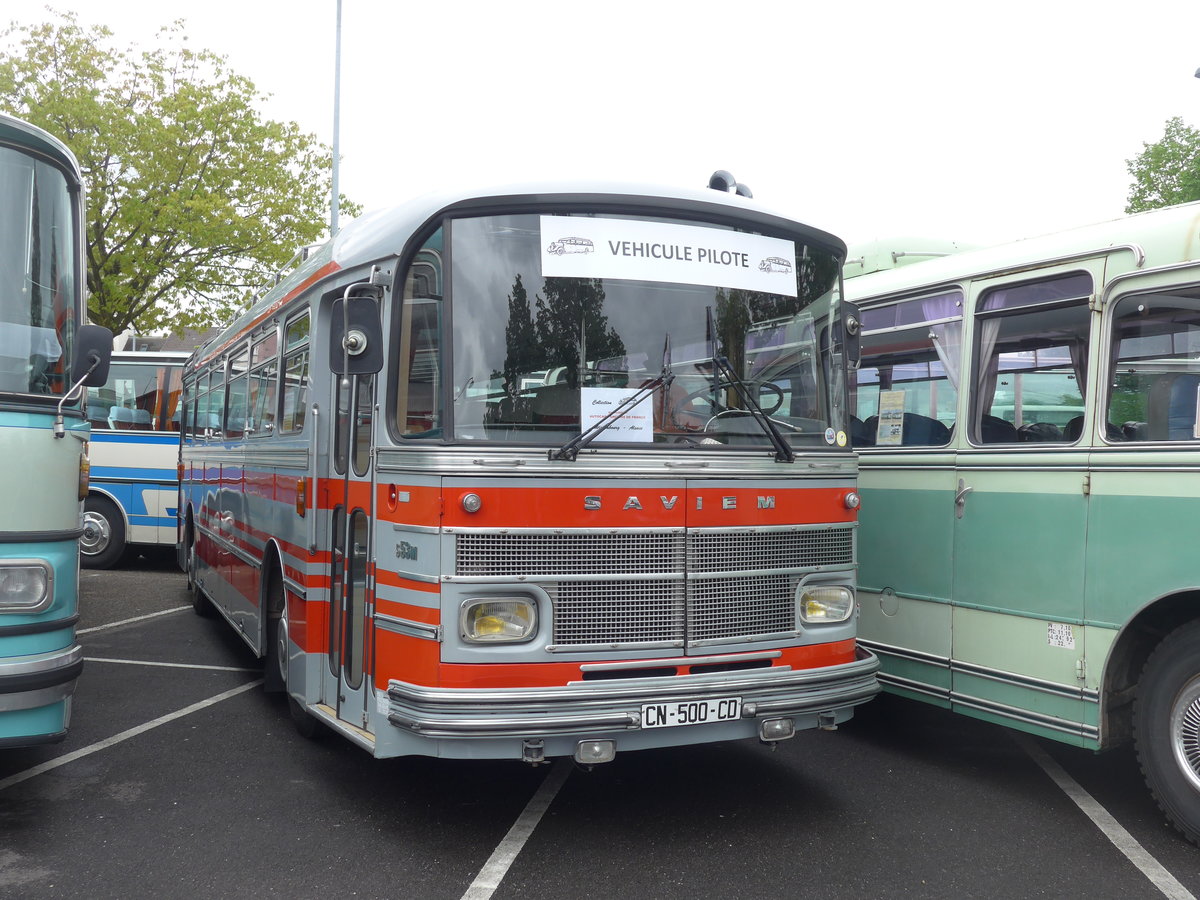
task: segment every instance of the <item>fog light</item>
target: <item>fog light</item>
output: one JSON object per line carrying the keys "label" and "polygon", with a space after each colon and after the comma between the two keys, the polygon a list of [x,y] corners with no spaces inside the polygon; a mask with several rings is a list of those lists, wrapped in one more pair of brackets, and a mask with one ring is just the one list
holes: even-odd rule
{"label": "fog light", "polygon": [[463,509],[469,513],[476,513],[482,508],[482,498],[474,492],[465,494],[461,498],[461,504]]}
{"label": "fog light", "polygon": [[854,510],[859,508],[861,504],[861,499],[859,494],[854,491],[849,491],[844,497],[844,504],[847,509]]}
{"label": "fog light", "polygon": [[790,739],[795,735],[795,726],[793,718],[778,718],[776,719],[766,719],[761,722],[759,728],[759,739],[764,742],[775,742]]}
{"label": "fog light", "polygon": [[586,740],[578,743],[574,756],[575,761],[581,764],[592,765],[609,762],[615,758],[615,742],[611,740]]}
{"label": "fog light", "polygon": [[837,585],[810,585],[802,588],[798,600],[800,619],[806,623],[834,623],[848,620],[854,609],[854,594],[849,588]]}
{"label": "fog light", "polygon": [[460,620],[460,632],[463,639],[472,643],[517,642],[530,640],[536,631],[537,613],[534,602],[526,598],[479,598],[465,601],[461,607]]}

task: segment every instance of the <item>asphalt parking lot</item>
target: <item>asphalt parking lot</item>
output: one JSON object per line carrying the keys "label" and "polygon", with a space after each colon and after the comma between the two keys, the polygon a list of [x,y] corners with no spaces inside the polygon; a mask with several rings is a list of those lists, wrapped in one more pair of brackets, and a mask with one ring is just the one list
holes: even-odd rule
{"label": "asphalt parking lot", "polygon": [[514,762],[467,762],[430,759],[375,760],[332,733],[311,741],[296,735],[281,699],[261,692],[259,665],[223,622],[194,615],[182,576],[170,561],[141,561],[125,569],[82,573],[81,637],[88,661],[76,695],[71,731],[65,743],[0,754],[0,897],[318,897],[510,898],[883,897],[984,897],[1193,898],[1200,895],[1200,852],[1168,828],[1144,789],[1131,751],[1096,756],[893,697],[874,701],[836,733],[803,733],[774,751],[753,742],[627,754],[589,772],[563,762],[536,769]]}

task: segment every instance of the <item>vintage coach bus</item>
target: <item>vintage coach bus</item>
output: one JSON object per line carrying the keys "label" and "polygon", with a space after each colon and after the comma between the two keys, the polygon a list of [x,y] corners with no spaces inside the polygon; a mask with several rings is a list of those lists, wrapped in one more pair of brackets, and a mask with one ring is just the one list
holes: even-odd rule
{"label": "vintage coach bus", "polygon": [[108,568],[135,554],[138,550],[172,552],[177,542],[178,455],[182,409],[181,394],[182,371],[189,354],[181,351],[114,351],[107,382],[88,389],[87,410],[92,429],[90,489],[84,505],[83,534],[80,540],[81,565],[87,568]]}
{"label": "vintage coach bus", "polygon": [[1192,544],[1200,505],[1200,205],[1187,205],[1007,245],[897,266],[914,247],[881,248],[847,264],[846,292],[861,308],[862,358],[852,395],[862,488],[860,593],[863,641],[880,656],[885,689],[1081,747],[1104,750],[1132,738],[1150,787],[1166,814],[1194,841],[1200,839],[1200,565]]}
{"label": "vintage coach bus", "polygon": [[0,461],[0,683],[0,749],[61,740],[67,733],[75,684],[83,665],[83,651],[74,637],[78,613],[80,502],[87,493],[89,428],[79,399],[82,385],[104,382],[112,340],[109,330],[84,324],[83,187],[78,163],[67,147],[44,130],[0,114]]}
{"label": "vintage coach bus", "polygon": [[[322,722],[375,754],[607,761],[618,751],[751,737],[777,742],[806,727],[834,728],[877,691],[876,659],[855,644],[856,462],[847,440],[845,368],[856,347],[835,296],[845,249],[839,240],[723,191],[541,186],[427,198],[352,222],[194,356],[186,368],[179,544],[199,612],[218,610],[267,664],[268,688],[284,688],[302,731]],[[764,258],[787,259],[790,272],[761,269]]]}

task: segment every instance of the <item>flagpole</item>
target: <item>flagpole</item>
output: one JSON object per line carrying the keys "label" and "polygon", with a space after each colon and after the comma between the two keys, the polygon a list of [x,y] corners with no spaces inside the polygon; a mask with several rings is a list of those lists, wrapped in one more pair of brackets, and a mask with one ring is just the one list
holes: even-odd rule
{"label": "flagpole", "polygon": [[336,0],[336,31],[333,118],[331,210],[330,219],[330,233],[333,237],[338,233],[339,203],[340,136],[340,101],[342,0]]}

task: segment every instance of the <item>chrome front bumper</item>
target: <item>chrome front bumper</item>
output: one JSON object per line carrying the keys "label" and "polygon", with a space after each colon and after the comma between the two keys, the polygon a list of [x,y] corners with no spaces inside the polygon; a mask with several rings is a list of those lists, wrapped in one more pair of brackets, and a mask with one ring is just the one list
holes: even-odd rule
{"label": "chrome front bumper", "polygon": [[73,694],[76,681],[83,667],[84,650],[78,644],[64,650],[21,657],[0,658],[0,713],[42,707],[65,699]]}
{"label": "chrome front bumper", "polygon": [[555,736],[583,736],[642,730],[641,709],[644,704],[741,697],[743,721],[784,716],[810,717],[863,704],[880,691],[876,676],[880,661],[869,651],[859,647],[854,662],[816,669],[796,670],[782,667],[725,673],[575,682],[562,687],[490,689],[430,688],[392,680],[387,691],[389,723],[413,735],[430,738],[541,738]]}

